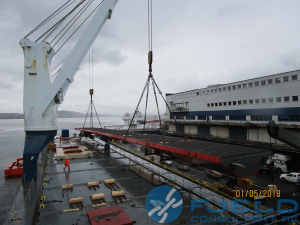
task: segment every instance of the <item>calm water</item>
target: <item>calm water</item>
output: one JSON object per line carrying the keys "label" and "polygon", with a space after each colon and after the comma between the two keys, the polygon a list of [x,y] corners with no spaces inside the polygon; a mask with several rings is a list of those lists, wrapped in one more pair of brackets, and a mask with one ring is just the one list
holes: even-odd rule
{"label": "calm water", "polygon": [[[21,119],[0,119],[0,224],[3,224],[4,220],[6,217],[6,212],[4,209],[7,201],[11,195],[20,178],[13,178],[5,179],[4,172],[6,167],[10,162],[14,161],[18,158],[22,158],[25,135],[24,128],[24,121]],[[79,134],[79,131],[74,130],[74,128],[82,127],[84,122],[84,118],[58,118],[58,125],[59,129],[57,133],[60,135],[61,133],[61,129],[69,129],[70,137],[75,133]],[[99,117],[102,126],[115,125],[123,125],[122,117]],[[94,117],[94,127],[99,127],[99,121]],[[89,120],[87,120],[85,127],[89,127]]]}

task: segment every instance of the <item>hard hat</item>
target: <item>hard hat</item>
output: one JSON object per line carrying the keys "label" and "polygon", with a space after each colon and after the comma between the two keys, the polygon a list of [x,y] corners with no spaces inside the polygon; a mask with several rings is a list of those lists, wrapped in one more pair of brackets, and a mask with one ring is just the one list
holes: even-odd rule
{"label": "hard hat", "polygon": [[68,158],[67,156],[66,158]]}

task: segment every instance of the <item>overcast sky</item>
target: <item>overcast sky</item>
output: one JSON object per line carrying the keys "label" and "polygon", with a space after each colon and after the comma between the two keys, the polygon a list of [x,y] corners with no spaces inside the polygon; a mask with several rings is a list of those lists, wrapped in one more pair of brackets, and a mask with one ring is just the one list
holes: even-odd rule
{"label": "overcast sky", "polygon": [[[300,69],[300,31],[299,27],[300,15],[300,0],[277,1],[249,0],[184,0],[153,0],[153,50],[154,54],[153,71],[154,77],[163,93],[175,93],[205,87],[209,85],[226,83]],[[112,15],[112,19],[107,21],[93,44],[94,55],[94,103],[99,114],[109,114],[122,115],[126,112],[132,113],[136,107],[148,75],[147,52],[148,54],[147,0],[119,0]],[[0,58],[0,112],[14,112],[23,113],[23,84],[24,74],[23,69],[24,59],[22,50],[18,43],[24,36],[66,1],[56,0],[30,0],[26,1],[16,0],[0,0],[0,41],[1,45]],[[87,56],[80,66],[73,83],[70,87],[65,97],[65,101],[60,105],[59,110],[71,110],[86,113],[89,103],[89,62]],[[52,60],[52,69],[65,57],[69,54],[75,42],[84,29],[80,29],[76,34],[57,54]],[[155,113],[156,108],[154,103],[153,92],[151,92],[149,113]],[[41,33],[42,29],[28,39],[34,41]],[[160,99],[161,113],[165,112],[165,106]],[[144,110],[144,100],[139,111]]]}

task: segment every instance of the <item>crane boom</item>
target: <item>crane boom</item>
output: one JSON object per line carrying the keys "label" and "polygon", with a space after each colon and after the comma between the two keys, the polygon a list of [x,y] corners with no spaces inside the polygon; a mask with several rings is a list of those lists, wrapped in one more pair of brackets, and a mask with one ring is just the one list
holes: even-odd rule
{"label": "crane boom", "polygon": [[26,38],[21,39],[19,43],[23,50],[24,54],[24,89],[23,98],[24,120],[24,127],[26,134],[23,156],[23,171],[25,180],[31,180],[36,177],[37,163],[38,156],[41,151],[57,133],[57,104],[62,102],[64,96],[69,86],[73,81],[74,77],[79,66],[107,19],[111,18],[112,11],[119,0],[104,0],[98,9],[66,60],[52,83],[51,80],[51,61],[55,53],[48,42],[44,41],[40,43],[31,41]]}
{"label": "crane boom", "polygon": [[270,120],[268,124],[268,132],[270,136],[276,139],[293,147],[296,149],[300,150],[300,138],[292,133],[281,127],[277,126],[273,120]]}
{"label": "crane boom", "polygon": [[94,41],[107,19],[111,18],[112,11],[116,4],[117,4],[118,0],[105,0],[100,7],[82,35],[61,68],[52,84],[53,87],[47,95],[45,100],[39,107],[40,111],[45,111],[48,106],[55,96],[61,91],[63,96],[65,95],[65,91],[69,85],[73,82],[73,79],[79,66],[87,52],[90,48]]}

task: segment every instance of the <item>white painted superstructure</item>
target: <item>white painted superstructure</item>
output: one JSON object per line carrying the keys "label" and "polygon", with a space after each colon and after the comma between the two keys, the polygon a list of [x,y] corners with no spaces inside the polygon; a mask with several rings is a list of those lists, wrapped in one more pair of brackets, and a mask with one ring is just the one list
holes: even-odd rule
{"label": "white painted superstructure", "polygon": [[[169,131],[179,132],[178,126],[175,125],[174,116],[181,126],[185,133],[210,135],[227,138],[237,136],[240,131],[247,137],[237,139],[242,139],[269,142],[270,138],[266,130],[266,125],[271,118],[279,125],[292,128],[299,128],[300,124],[300,70],[293,71],[225,84],[209,85],[208,87],[172,94],[166,94],[167,101],[172,111],[169,118]],[[243,132],[241,127],[247,127],[247,133]],[[257,126],[252,130],[251,126]],[[233,125],[236,128],[234,132]],[[235,131],[236,135],[230,135],[234,133]]]}

